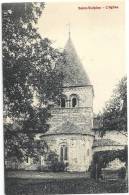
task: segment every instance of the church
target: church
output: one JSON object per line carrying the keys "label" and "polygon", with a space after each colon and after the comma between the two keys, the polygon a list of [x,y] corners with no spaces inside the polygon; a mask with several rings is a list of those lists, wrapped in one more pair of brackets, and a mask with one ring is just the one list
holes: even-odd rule
{"label": "church", "polygon": [[68,163],[67,171],[78,171],[82,172],[88,170],[92,160],[92,147],[94,139],[94,135],[92,131],[93,125],[93,102],[94,94],[93,87],[87,74],[84,69],[73,45],[71,38],[69,37],[64,49],[64,52],[66,63],[61,65],[57,67],[57,71],[62,71],[64,76],[63,85],[63,96],[60,101],[60,105],[54,107],[51,112],[53,117],[50,121],[50,129],[46,133],[41,136],[41,139],[43,139],[47,142],[49,147],[58,154],[60,160]]}
{"label": "church", "polygon": [[[63,94],[59,105],[55,105],[51,110],[52,117],[49,121],[50,128],[46,133],[36,135],[37,139],[42,140],[46,142],[50,150],[57,154],[59,162],[67,163],[66,171],[73,172],[84,172],[88,171],[92,161],[93,154],[98,151],[115,150],[120,150],[124,149],[124,145],[109,139],[96,139],[96,136],[93,130],[93,121],[94,117],[93,112],[93,107],[94,91],[93,86],[78,56],[73,44],[69,32],[69,37],[66,44],[64,48],[65,64],[61,64],[56,67],[57,71],[63,72],[64,77],[63,82]],[[32,159],[28,158],[28,160],[24,162],[17,165],[13,160],[6,162],[6,168],[20,169],[31,170],[37,170],[39,166],[45,166],[45,160],[42,155],[39,164],[34,164]]]}
{"label": "church", "polygon": [[69,32],[69,37],[66,44],[64,48],[65,64],[61,64],[56,67],[57,71],[63,72],[64,77],[63,82],[63,95],[60,101],[60,105],[55,105],[51,110],[52,117],[49,122],[50,126],[49,130],[45,133],[40,136],[40,140],[45,140],[49,147],[51,151],[55,152],[58,156],[58,160],[61,162],[67,163],[66,171],[73,172],[83,172],[88,171],[92,161],[93,154],[98,151],[115,150],[125,149],[123,145],[119,143],[109,139],[96,139],[96,136],[93,130],[94,128],[93,122],[94,118],[93,111],[93,107],[94,91],[93,86],[81,62],[73,44],[71,37]]}

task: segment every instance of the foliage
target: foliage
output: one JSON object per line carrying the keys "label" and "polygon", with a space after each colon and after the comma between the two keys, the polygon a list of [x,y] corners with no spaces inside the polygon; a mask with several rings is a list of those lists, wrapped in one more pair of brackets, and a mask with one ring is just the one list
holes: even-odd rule
{"label": "foliage", "polygon": [[32,22],[37,21],[37,17],[41,14],[42,3],[40,10],[33,3],[26,4],[26,11],[17,12],[17,9],[20,5],[21,11],[25,3],[19,5],[17,4],[3,4],[3,38],[3,73],[4,95],[4,107],[5,115],[18,122],[24,122],[23,127],[24,128],[29,125],[31,120],[31,129],[36,124],[45,124],[45,118],[48,118],[47,109],[36,108],[32,106],[33,100],[33,95],[35,90],[39,99],[40,103],[40,108],[44,104],[46,104],[55,97],[56,99],[59,93],[60,95],[61,83],[61,75],[53,69],[53,65],[55,62],[55,66],[61,55],[61,54],[51,46],[51,42],[47,39],[42,40],[36,29],[33,27]]}
{"label": "foliage", "polygon": [[51,171],[56,172],[65,171],[65,170],[67,166],[67,164],[63,162],[58,160],[58,156],[55,152],[51,151],[50,151],[48,155],[47,160],[49,165],[48,170]]}
{"label": "foliage", "polygon": [[123,167],[119,170],[119,173],[118,174],[121,179],[124,179],[126,175],[126,169],[127,168]]}
{"label": "foliage", "polygon": [[[128,187],[126,184],[125,180],[107,180],[99,181],[99,182],[87,177],[81,177],[81,174],[75,173],[75,177],[74,178],[74,173],[72,177],[71,178],[71,174],[67,174],[67,179],[60,179],[66,177],[66,173],[56,174],[47,173],[48,177],[49,177],[49,175],[59,179],[50,179],[46,178],[46,174],[44,179],[40,178],[33,178],[31,181],[26,179],[8,178],[6,178],[5,186],[6,195],[18,195],[23,194],[21,195],[32,194],[82,194],[98,194],[121,193],[128,193]],[[31,172],[31,176],[35,175],[36,174]],[[29,175],[28,171],[26,174]]]}
{"label": "foliage", "polygon": [[91,168],[91,177],[95,179],[97,179],[101,177],[101,172],[102,168],[106,168],[107,165],[111,162],[117,158],[119,158],[121,161],[126,163],[127,166],[127,155],[128,157],[127,147],[124,148],[126,149],[120,150],[113,150],[103,151],[95,152],[93,156],[93,159],[92,164],[90,170]]}
{"label": "foliage", "polygon": [[127,78],[125,77],[123,77],[120,81],[113,93],[112,97],[111,98],[106,104],[105,109],[104,107],[103,113],[98,114],[97,118],[100,123],[100,127],[97,130],[101,133],[102,137],[104,135],[106,131],[113,131],[115,130],[121,132],[125,132],[125,136],[126,135],[127,129]]}
{"label": "foliage", "polygon": [[60,172],[65,171],[67,165],[63,162],[55,161],[57,162],[53,162],[55,163],[51,165],[50,170],[52,170],[54,172]]}
{"label": "foliage", "polygon": [[[2,5],[2,44],[3,66],[3,78],[4,112],[4,116],[5,124],[4,122],[5,140],[5,147],[8,156],[8,148],[10,156],[12,150],[12,155],[17,155],[17,157],[22,159],[23,155],[22,151],[25,143],[26,152],[34,153],[29,150],[33,148],[33,140],[32,136],[34,131],[43,132],[47,131],[49,127],[47,121],[50,116],[50,103],[52,104],[58,101],[62,92],[62,80],[63,76],[55,70],[55,66],[62,61],[63,57],[61,53],[57,50],[53,48],[50,40],[41,38],[33,24],[37,22],[44,8],[44,3],[7,3]],[[38,104],[35,107],[34,102],[34,94],[36,94]],[[8,119],[13,126],[8,124]],[[16,131],[12,133],[11,129]],[[24,134],[19,134],[19,132],[22,133],[24,132]],[[28,132],[31,131],[32,135]],[[28,144],[28,150],[26,149]]]}
{"label": "foliage", "polygon": [[5,159],[7,159],[11,157],[15,157],[19,160],[17,161],[24,161],[24,160],[29,157],[34,159],[33,160],[36,162],[38,162],[41,155],[45,155],[48,149],[48,147],[45,141],[41,140],[37,140],[34,138],[34,134],[30,134],[19,132],[19,133],[15,131],[12,130],[12,127],[9,126],[6,134],[5,141]]}
{"label": "foliage", "polygon": [[50,161],[52,165],[55,161],[58,161],[58,156],[55,152],[51,151],[49,151],[47,157],[46,161],[47,160],[49,163]]}
{"label": "foliage", "polygon": [[[99,125],[98,126],[95,130],[99,132],[102,137],[107,131],[118,131],[127,136],[127,78],[125,77],[123,77],[120,81],[113,93],[112,97],[111,98],[106,104],[105,109],[104,107],[103,113],[99,113],[97,117],[97,121],[99,121]],[[101,169],[106,167],[108,163],[112,161],[116,158],[119,158],[121,161],[126,163],[126,167],[127,165],[127,160],[128,162],[127,156],[128,158],[127,149],[127,145],[124,150],[112,151],[103,151],[95,153],[93,157],[93,161],[91,175],[94,178],[99,178],[101,175]]]}

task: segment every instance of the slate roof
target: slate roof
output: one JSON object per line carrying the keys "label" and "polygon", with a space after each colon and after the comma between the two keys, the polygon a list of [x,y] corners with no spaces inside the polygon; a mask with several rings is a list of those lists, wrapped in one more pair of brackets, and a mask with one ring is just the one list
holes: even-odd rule
{"label": "slate roof", "polygon": [[75,86],[82,86],[91,85],[90,79],[89,78],[86,72],[83,67],[83,66],[81,62],[73,45],[71,38],[69,36],[69,38],[65,46],[64,50],[65,62],[62,64],[60,64],[55,68],[59,69],[57,70],[63,72],[64,77],[64,81],[63,83],[64,87]]}
{"label": "slate roof", "polygon": [[98,140],[94,140],[93,147],[98,147],[101,146],[99,147],[104,146],[121,146],[123,145],[118,142],[108,139],[96,139]]}
{"label": "slate roof", "polygon": [[61,125],[59,125],[59,126],[55,128],[49,129],[49,131],[48,131],[43,135],[52,135],[52,134],[54,135],[57,134],[55,135],[60,134],[84,134],[93,135],[92,131],[89,129],[88,131],[88,129],[84,127],[84,128],[80,126],[74,124],[68,121],[67,121]]}

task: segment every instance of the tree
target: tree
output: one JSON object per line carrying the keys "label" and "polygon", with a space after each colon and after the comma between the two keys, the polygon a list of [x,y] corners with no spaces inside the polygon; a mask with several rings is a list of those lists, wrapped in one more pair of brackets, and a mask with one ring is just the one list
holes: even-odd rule
{"label": "tree", "polygon": [[[105,107],[103,110],[103,112],[98,114],[97,119],[99,124],[95,131],[98,131],[102,137],[107,132],[117,131],[126,136],[127,138],[127,79],[125,75],[119,82],[119,83],[114,91],[112,96],[110,100],[107,102]],[[94,163],[93,162],[94,166],[93,166],[95,169],[96,163],[99,175],[101,172],[101,168],[104,168],[107,164],[107,163],[111,161],[117,157],[122,161],[125,162],[126,167],[127,165],[127,148],[125,145],[125,149],[121,151],[122,150],[116,151],[107,151],[98,153],[95,154],[93,159]],[[127,176],[127,171],[126,174]]]}
{"label": "tree", "polygon": [[97,180],[97,179],[101,178],[102,168],[106,168],[107,165],[111,162],[117,158],[121,160],[121,162],[125,162],[126,167],[127,165],[128,157],[127,153],[128,155],[127,147],[124,148],[126,149],[120,150],[115,150],[99,151],[94,153],[91,167],[91,177]]}
{"label": "tree", "polygon": [[[50,102],[54,103],[58,101],[62,92],[62,80],[63,76],[55,70],[55,66],[62,61],[63,57],[61,53],[57,50],[53,48],[50,40],[41,38],[33,24],[37,22],[44,8],[44,3],[7,3],[2,5],[2,44],[3,66],[3,78],[4,112],[4,118],[5,122],[4,125],[5,149],[7,156],[15,153],[16,156],[20,159],[22,159],[24,153],[23,150],[27,152],[32,154],[31,150],[35,147],[30,147],[30,144],[34,142],[34,135],[35,131],[39,132],[43,132],[47,131],[49,127],[47,121],[50,116]],[[38,105],[34,107],[34,93],[36,93],[38,100]],[[8,125],[8,120],[10,122]],[[24,150],[24,145],[26,149]]]}
{"label": "tree", "polygon": [[123,77],[120,81],[113,93],[112,97],[111,98],[106,104],[105,108],[104,108],[102,113],[98,114],[97,119],[99,122],[100,120],[100,126],[98,129],[99,132],[100,130],[101,135],[104,135],[106,131],[117,131],[127,136],[127,78],[125,77]]}

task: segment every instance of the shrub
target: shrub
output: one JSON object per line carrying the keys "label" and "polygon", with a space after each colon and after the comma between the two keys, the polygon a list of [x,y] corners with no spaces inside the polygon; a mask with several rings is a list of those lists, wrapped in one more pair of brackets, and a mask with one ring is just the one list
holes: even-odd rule
{"label": "shrub", "polygon": [[39,166],[38,167],[38,171],[45,172],[49,171],[49,170],[48,166],[41,165]]}
{"label": "shrub", "polygon": [[124,179],[126,175],[126,169],[127,168],[123,167],[119,170],[118,175],[121,179]]}
{"label": "shrub", "polygon": [[67,165],[63,162],[55,161],[57,162],[52,163],[50,166],[50,170],[54,172],[55,172],[65,171]]}
{"label": "shrub", "polygon": [[97,164],[92,164],[89,170],[90,172],[90,177],[94,179],[103,179],[101,167]]}
{"label": "shrub", "polygon": [[65,171],[67,166],[68,166],[68,164],[58,160],[58,156],[55,152],[51,151],[50,151],[47,157],[48,170],[50,171],[57,172],[61,171]]}

